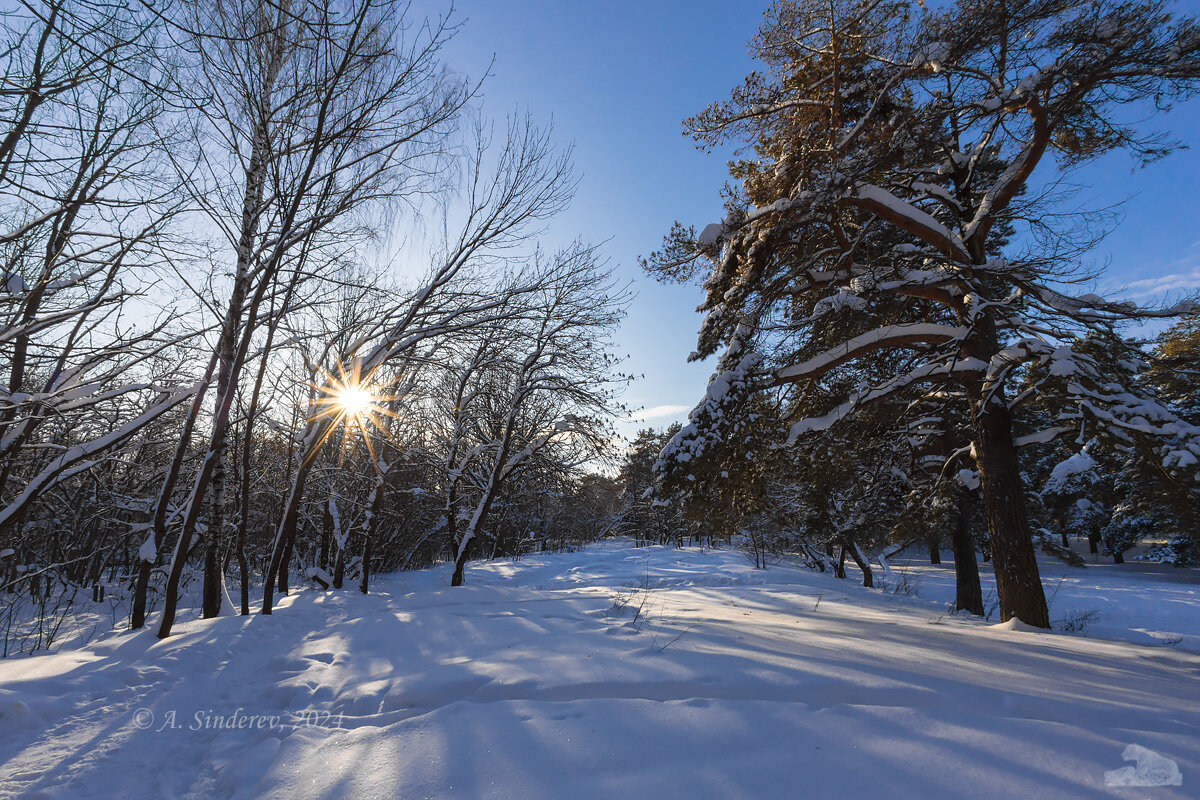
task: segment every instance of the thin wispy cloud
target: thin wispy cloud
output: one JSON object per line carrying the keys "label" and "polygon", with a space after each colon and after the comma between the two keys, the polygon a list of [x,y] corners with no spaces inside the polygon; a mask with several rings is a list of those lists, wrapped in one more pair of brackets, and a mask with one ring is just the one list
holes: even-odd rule
{"label": "thin wispy cloud", "polygon": [[683,405],[658,405],[631,414],[623,418],[624,421],[645,421],[655,419],[659,419],[679,416],[689,411],[692,407]]}
{"label": "thin wispy cloud", "polygon": [[1122,297],[1140,301],[1155,300],[1166,300],[1182,294],[1192,294],[1200,290],[1200,242],[1191,246],[1185,255],[1173,261],[1138,271],[1155,273],[1150,277],[1113,284],[1109,290],[1109,294],[1116,294]]}
{"label": "thin wispy cloud", "polygon": [[1182,293],[1190,293],[1200,289],[1200,267],[1194,267],[1190,270],[1183,272],[1173,272],[1158,276],[1128,283],[1124,287],[1127,294],[1132,297],[1141,299],[1157,297],[1165,294]]}

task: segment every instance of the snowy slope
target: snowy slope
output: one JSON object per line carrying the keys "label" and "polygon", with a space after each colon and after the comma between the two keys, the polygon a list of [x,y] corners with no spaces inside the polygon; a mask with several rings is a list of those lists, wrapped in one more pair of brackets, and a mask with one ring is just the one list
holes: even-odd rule
{"label": "snowy slope", "polygon": [[[1200,656],[1184,649],[1017,631],[941,615],[931,601],[862,590],[846,582],[784,566],[756,572],[734,552],[631,547],[613,542],[579,553],[469,566],[467,586],[450,590],[445,569],[383,577],[372,596],[299,592],[284,600],[275,616],[187,621],[164,643],[148,632],[114,635],[78,651],[0,661],[0,795],[67,798],[151,797],[410,798],[763,798],[972,798],[1193,797],[1200,795]],[[1135,743],[1178,762],[1182,787],[1106,788],[1103,774],[1126,766],[1121,753]],[[241,719],[265,720],[266,728],[204,729],[240,709]],[[299,717],[310,708],[343,716]]]}

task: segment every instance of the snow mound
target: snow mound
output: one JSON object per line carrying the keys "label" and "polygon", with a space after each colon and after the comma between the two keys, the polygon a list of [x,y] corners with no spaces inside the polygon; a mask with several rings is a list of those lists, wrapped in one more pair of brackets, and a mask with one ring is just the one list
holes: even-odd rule
{"label": "snow mound", "polygon": [[1008,620],[1008,621],[988,626],[989,630],[1040,633],[1048,633],[1046,629],[1036,627],[1025,623],[1015,616]]}

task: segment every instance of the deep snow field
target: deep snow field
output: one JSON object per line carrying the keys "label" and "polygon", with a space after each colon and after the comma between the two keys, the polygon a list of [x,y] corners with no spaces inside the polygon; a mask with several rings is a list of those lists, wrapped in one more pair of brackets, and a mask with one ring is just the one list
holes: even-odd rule
{"label": "deep snow field", "polygon": [[[633,546],[613,541],[576,553],[468,565],[468,586],[450,589],[448,568],[379,577],[372,595],[299,591],[282,600],[275,616],[200,620],[185,612],[174,636],[160,643],[151,630],[113,634],[73,651],[0,660],[0,797],[90,798],[657,798],[1179,798],[1200,796],[1200,598],[1195,571],[1043,565],[1053,619],[1070,621],[1099,612],[1086,635],[1031,632],[945,614],[945,599],[952,594],[953,564],[897,566],[889,581],[909,591],[867,591],[847,581],[785,565],[755,571],[737,551]],[[1106,787],[1105,773],[1132,766],[1121,756],[1128,745],[1140,745],[1178,763],[1183,785],[1146,788]]]}

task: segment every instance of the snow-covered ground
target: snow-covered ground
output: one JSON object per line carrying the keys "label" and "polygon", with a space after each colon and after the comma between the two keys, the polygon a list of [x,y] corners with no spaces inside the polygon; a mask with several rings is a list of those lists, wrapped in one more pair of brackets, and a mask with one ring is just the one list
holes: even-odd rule
{"label": "snow-covered ground", "polygon": [[[1134,550],[1125,564],[1115,565],[1110,557],[1089,553],[1085,540],[1074,540],[1072,549],[1086,561],[1085,568],[1071,567],[1056,559],[1044,557],[1038,562],[1054,628],[1074,630],[1092,637],[1171,647],[1200,653],[1200,569],[1183,569],[1164,564],[1133,560]],[[904,584],[904,591],[939,606],[952,602],[955,594],[953,555],[945,550],[941,566],[930,565],[927,553],[908,552],[908,558],[893,559],[892,586]],[[979,562],[986,609],[995,616],[996,597],[991,563]],[[848,573],[859,578],[851,563]]]}
{"label": "snow-covered ground", "polygon": [[[940,601],[953,566],[905,568],[918,595],[863,590],[846,581],[783,565],[754,571],[737,552],[605,544],[582,552],[468,566],[468,586],[450,589],[446,569],[381,577],[374,594],[299,592],[285,599],[274,616],[186,621],[163,643],[147,632],[115,634],[76,651],[0,660],[0,796],[87,798],[608,798],[1179,798],[1200,796],[1200,656],[1185,647],[1200,640],[1196,584],[1095,567],[1066,574],[1055,596],[1055,618],[1069,609],[1099,609],[1101,634],[1131,635],[1122,626],[1157,632],[1163,645],[1021,631],[946,615]],[[1132,766],[1121,755],[1136,744],[1177,762],[1183,785],[1148,788],[1106,787],[1104,774]],[[1048,566],[1048,593],[1060,577]]]}

